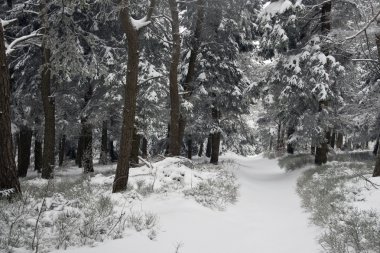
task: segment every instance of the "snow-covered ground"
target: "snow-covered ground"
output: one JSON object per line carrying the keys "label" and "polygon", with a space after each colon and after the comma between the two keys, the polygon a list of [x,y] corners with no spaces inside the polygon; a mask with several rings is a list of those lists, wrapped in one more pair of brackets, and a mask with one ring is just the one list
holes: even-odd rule
{"label": "snow-covered ground", "polygon": [[227,207],[226,211],[218,211],[202,206],[190,198],[185,199],[181,193],[169,193],[162,195],[152,195],[141,202],[133,208],[154,212],[159,218],[158,234],[155,240],[151,240],[143,233],[132,233],[119,240],[109,241],[93,247],[70,249],[60,252],[73,253],[93,253],[116,252],[147,253],[151,252],[160,253],[178,252],[183,253],[246,253],[312,253],[319,252],[320,248],[316,240],[319,231],[309,224],[307,215],[301,207],[300,200],[296,193],[296,182],[302,171],[286,172],[278,167],[277,160],[271,160],[258,156],[246,158],[229,154],[222,159],[233,159],[238,166],[235,171],[240,185],[240,195],[237,203]]}

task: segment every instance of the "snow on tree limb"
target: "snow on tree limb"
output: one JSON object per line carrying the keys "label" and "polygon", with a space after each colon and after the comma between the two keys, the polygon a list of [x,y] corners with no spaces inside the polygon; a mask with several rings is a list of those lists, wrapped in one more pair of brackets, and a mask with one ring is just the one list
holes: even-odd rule
{"label": "snow on tree limb", "polygon": [[4,28],[5,27],[10,24],[16,21],[17,21],[17,19],[5,20],[0,19],[1,24]]}
{"label": "snow on tree limb", "polygon": [[378,12],[362,29],[355,34],[351,36],[345,38],[345,40],[350,40],[355,38],[369,28],[369,27],[380,15],[380,9]]}
{"label": "snow on tree limb", "polygon": [[151,22],[151,21],[147,19],[149,18],[146,15],[144,18],[137,20],[136,20],[131,17],[131,22],[135,30],[139,31],[141,29],[149,25]]}
{"label": "snow on tree limb", "polygon": [[15,46],[20,43],[22,42],[33,38],[42,36],[43,35],[39,33],[39,30],[42,30],[41,29],[37,30],[28,35],[26,35],[16,39],[13,41],[8,45],[7,44],[6,55],[10,55],[15,49]]}

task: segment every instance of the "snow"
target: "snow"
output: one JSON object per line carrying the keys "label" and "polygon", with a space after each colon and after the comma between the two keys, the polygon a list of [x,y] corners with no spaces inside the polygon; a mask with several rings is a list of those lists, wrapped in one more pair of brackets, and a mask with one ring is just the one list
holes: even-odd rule
{"label": "snow", "polygon": [[[133,208],[153,211],[159,218],[159,225],[157,238],[150,241],[144,233],[131,233],[122,239],[106,242],[95,247],[78,248],[55,252],[83,253],[124,252],[143,253],[152,252],[161,253],[176,252],[176,247],[180,253],[208,253],[212,252],[225,253],[237,252],[242,253],[246,252],[273,253],[301,253],[306,252],[310,253],[319,252],[320,249],[315,239],[318,233],[317,229],[308,225],[308,216],[302,211],[300,200],[295,191],[296,181],[303,170],[287,173],[279,168],[276,160],[269,160],[260,156],[244,158],[230,153],[224,156],[221,160],[233,160],[239,167],[234,171],[241,185],[239,201],[234,205],[228,207],[226,211],[216,211],[200,205],[192,199],[186,199],[177,192],[173,192],[161,195],[152,195]],[[166,159],[161,163],[171,163],[170,159]],[[182,171],[187,169],[180,166]]]}
{"label": "snow", "polygon": [[150,24],[152,22],[150,21],[149,21],[147,17],[145,17],[143,18],[138,20],[131,18],[131,22],[133,26],[137,31]]}

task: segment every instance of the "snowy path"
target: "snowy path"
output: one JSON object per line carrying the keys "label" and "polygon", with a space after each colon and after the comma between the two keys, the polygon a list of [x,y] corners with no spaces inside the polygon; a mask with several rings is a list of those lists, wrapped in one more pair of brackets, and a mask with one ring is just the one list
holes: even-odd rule
{"label": "snowy path", "polygon": [[234,157],[240,168],[236,173],[241,184],[239,201],[224,212],[213,211],[198,204],[191,200],[185,200],[179,196],[161,197],[155,196],[144,201],[142,208],[157,213],[160,218],[159,222],[160,226],[158,236],[155,241],[150,241],[145,234],[133,234],[120,240],[110,241],[93,248],[73,249],[65,252],[76,253],[80,252],[103,253],[123,252],[140,253],[174,253],[176,244],[182,243],[179,253],[317,253],[320,249],[316,241],[317,231],[309,226],[307,216],[300,207],[300,201],[295,191],[296,181],[301,171],[286,173],[278,167],[277,162],[257,156],[250,158]]}

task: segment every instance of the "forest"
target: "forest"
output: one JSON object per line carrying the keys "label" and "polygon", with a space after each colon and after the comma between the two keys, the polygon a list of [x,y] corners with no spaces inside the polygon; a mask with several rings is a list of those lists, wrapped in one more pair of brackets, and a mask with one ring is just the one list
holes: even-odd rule
{"label": "forest", "polygon": [[[0,252],[50,252],[66,250],[78,253],[128,250],[134,252],[282,252],[330,252],[334,253],[379,252],[380,222],[380,150],[380,2],[375,0],[0,0]],[[292,237],[288,231],[275,228],[294,224],[299,228]],[[221,240],[212,241],[206,232],[213,233]],[[274,229],[278,242],[289,241],[272,245]],[[246,224],[261,224],[259,228],[245,228]],[[190,219],[205,220],[196,226]],[[294,220],[284,214],[295,212]],[[250,235],[258,240],[241,239]]]}

